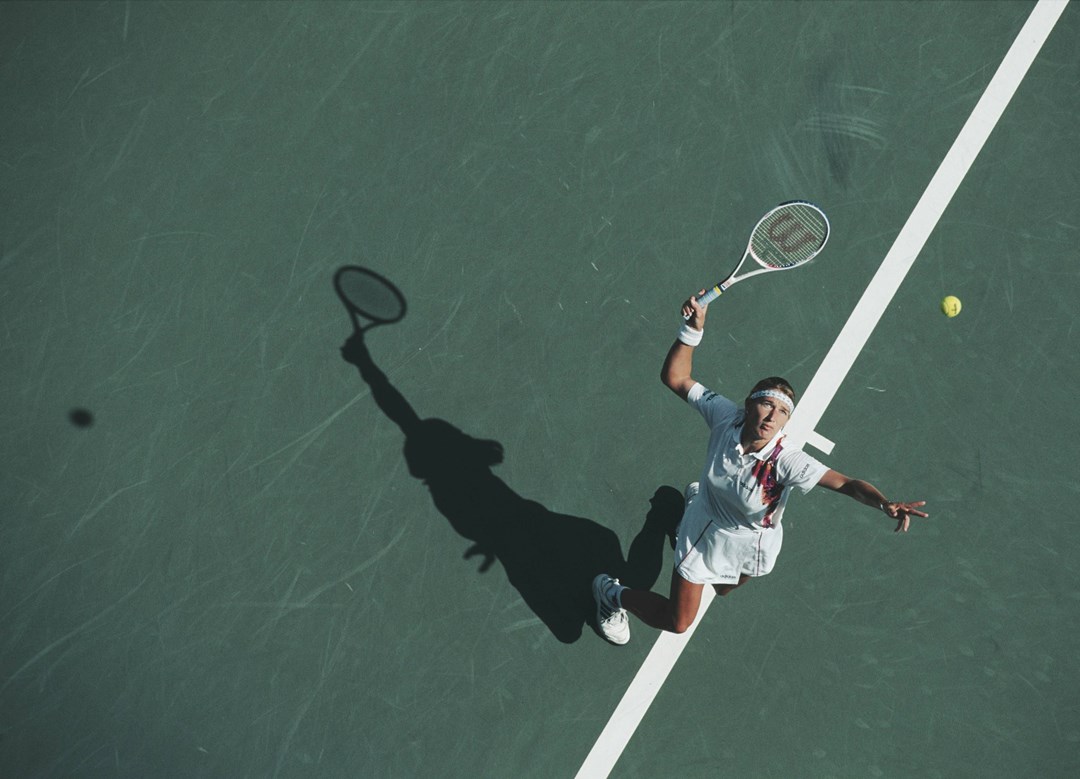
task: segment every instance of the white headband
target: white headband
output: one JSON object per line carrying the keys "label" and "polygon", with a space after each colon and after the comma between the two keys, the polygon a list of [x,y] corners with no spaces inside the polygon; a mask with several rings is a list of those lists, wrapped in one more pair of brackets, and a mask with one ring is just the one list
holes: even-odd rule
{"label": "white headband", "polygon": [[770,389],[765,389],[752,393],[749,397],[750,400],[767,397],[779,400],[787,409],[791,413],[794,409],[794,404],[789,396],[779,391]]}

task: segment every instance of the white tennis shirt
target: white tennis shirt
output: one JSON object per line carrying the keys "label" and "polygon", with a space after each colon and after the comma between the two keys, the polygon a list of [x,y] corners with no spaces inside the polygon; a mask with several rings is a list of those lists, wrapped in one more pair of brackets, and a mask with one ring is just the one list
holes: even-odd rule
{"label": "white tennis shirt", "polygon": [[742,572],[757,577],[769,573],[782,546],[782,513],[793,489],[807,493],[828,470],[827,466],[799,449],[785,446],[783,429],[759,452],[745,453],[740,441],[744,416],[743,407],[697,383],[690,390],[687,401],[702,414],[710,429],[706,461],[701,474],[699,494],[688,503],[677,535],[676,565],[681,575],[694,583],[734,583]]}

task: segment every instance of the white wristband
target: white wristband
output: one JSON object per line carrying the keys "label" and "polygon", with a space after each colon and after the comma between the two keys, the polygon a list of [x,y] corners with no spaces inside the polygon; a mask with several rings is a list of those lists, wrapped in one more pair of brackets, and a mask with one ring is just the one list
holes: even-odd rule
{"label": "white wristband", "polygon": [[688,346],[695,347],[701,343],[703,336],[703,330],[695,329],[691,327],[687,324],[683,324],[678,333],[677,337],[678,341]]}

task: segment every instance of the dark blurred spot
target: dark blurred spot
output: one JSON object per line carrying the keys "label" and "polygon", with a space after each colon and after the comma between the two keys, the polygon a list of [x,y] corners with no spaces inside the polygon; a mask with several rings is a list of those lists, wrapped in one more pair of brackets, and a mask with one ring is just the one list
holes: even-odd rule
{"label": "dark blurred spot", "polygon": [[77,408],[69,412],[69,421],[75,426],[81,428],[87,428],[93,425],[94,419],[91,412],[82,408]]}

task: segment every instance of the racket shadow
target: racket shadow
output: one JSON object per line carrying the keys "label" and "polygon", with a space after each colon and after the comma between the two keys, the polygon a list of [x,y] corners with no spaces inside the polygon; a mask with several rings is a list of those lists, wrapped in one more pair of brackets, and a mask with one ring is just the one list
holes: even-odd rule
{"label": "racket shadow", "polygon": [[507,578],[525,602],[558,640],[570,644],[580,638],[584,626],[594,624],[595,611],[590,585],[597,572],[611,573],[632,587],[651,588],[661,575],[667,550],[673,546],[674,529],[682,514],[683,495],[671,486],[660,487],[653,496],[643,524],[624,556],[618,536],[612,530],[590,519],[554,512],[537,502],[520,496],[492,471],[504,460],[504,450],[500,442],[472,437],[442,418],[420,418],[404,395],[377,365],[366,343],[367,332],[357,329],[340,350],[344,359],[358,369],[378,407],[404,434],[403,456],[411,475],[426,484],[435,508],[468,544],[462,558],[474,561],[480,574],[488,572],[499,562]]}

